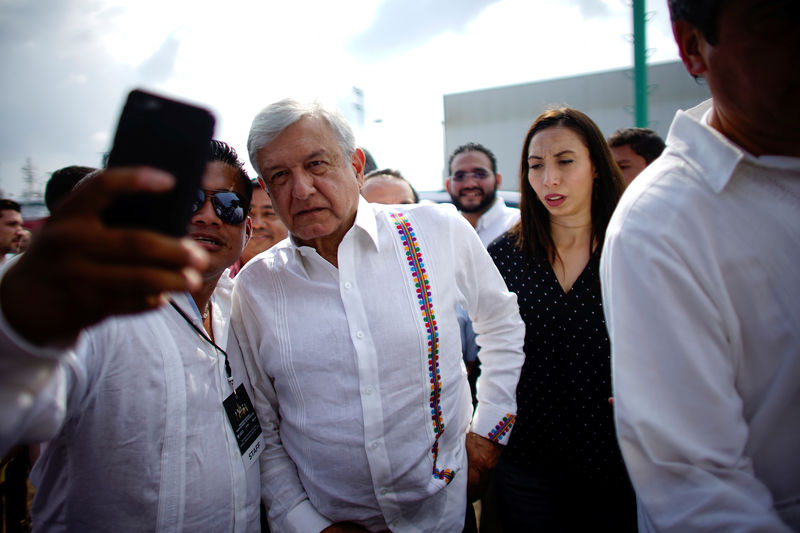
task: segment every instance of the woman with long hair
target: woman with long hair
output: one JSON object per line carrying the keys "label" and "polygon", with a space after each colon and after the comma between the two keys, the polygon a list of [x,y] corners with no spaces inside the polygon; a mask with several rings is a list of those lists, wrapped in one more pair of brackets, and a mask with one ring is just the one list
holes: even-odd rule
{"label": "woman with long hair", "polygon": [[572,108],[558,108],[540,114],[529,130],[524,141],[520,167],[521,221],[488,248],[510,291],[516,292],[521,315],[526,325],[525,348],[526,357],[517,390],[518,413],[513,432],[495,473],[498,509],[505,531],[580,531],[587,530],[636,531],[636,502],[615,437],[611,396],[610,347],[603,314],[599,277],[599,259],[607,225],[624,187],[621,175],[601,131],[587,115]]}

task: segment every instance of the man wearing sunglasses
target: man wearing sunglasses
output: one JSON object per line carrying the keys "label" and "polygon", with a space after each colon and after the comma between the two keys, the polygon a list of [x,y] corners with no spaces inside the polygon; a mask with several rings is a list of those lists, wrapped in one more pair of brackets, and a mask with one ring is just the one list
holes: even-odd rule
{"label": "man wearing sunglasses", "polygon": [[[33,508],[34,526],[43,531],[259,531],[259,467],[244,455],[228,412],[231,398],[243,398],[246,378],[242,364],[225,353],[232,281],[222,273],[240,254],[251,231],[247,213],[253,188],[233,148],[215,140],[184,240],[143,230],[104,227],[101,214],[117,195],[137,191],[164,191],[172,185],[172,177],[150,168],[104,170],[74,191],[42,230],[35,244],[0,281],[0,399],[0,454],[15,442],[48,442],[31,475],[37,490]],[[145,313],[111,316],[150,309]]]}

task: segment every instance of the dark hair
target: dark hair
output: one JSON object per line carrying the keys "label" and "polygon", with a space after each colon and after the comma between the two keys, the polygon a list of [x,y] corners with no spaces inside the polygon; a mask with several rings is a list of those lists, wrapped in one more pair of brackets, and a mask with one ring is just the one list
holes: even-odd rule
{"label": "dark hair", "polygon": [[48,210],[52,213],[59,203],[69,195],[77,183],[96,169],[92,167],[71,165],[54,171],[48,181],[45,189],[44,198],[45,204]]}
{"label": "dark hair", "polygon": [[678,20],[684,20],[701,31],[709,44],[714,45],[718,43],[718,20],[720,10],[725,0],[669,0],[668,2],[671,19],[673,23]]}
{"label": "dark hair", "polygon": [[245,198],[247,202],[247,206],[245,206],[245,213],[249,210],[250,203],[252,200],[253,184],[244,167],[244,163],[238,158],[238,155],[234,148],[222,141],[216,140],[211,140],[208,162],[219,161],[232,167],[238,171],[239,181],[245,194]]}
{"label": "dark hair", "polygon": [[365,148],[361,147],[365,157],[365,162],[363,172],[366,174],[371,172],[377,169],[377,165],[373,157],[369,151]]}
{"label": "dark hair", "polygon": [[21,213],[21,205],[13,200],[0,198],[0,211],[10,210],[16,211]]}
{"label": "dark hair", "polygon": [[532,138],[538,133],[548,128],[558,126],[568,128],[576,133],[586,146],[597,174],[593,187],[591,209],[592,235],[601,248],[608,223],[624,188],[621,173],[599,128],[587,115],[573,108],[563,107],[546,111],[537,118],[528,131],[523,144],[520,167],[520,221],[510,231],[516,240],[516,244],[525,255],[552,262],[557,259],[557,250],[552,239],[549,212],[537,197],[535,192],[528,181],[529,165],[528,158],[528,148]]}
{"label": "dark hair", "polygon": [[496,158],[492,151],[478,143],[471,142],[460,146],[453,152],[448,161],[448,174],[450,174],[453,160],[459,154],[472,151],[484,153],[488,158],[490,160],[492,173],[497,174],[497,165]]}
{"label": "dark hair", "polygon": [[644,159],[648,165],[654,160],[661,155],[665,147],[663,139],[653,130],[648,128],[625,128],[616,130],[609,138],[608,143],[610,147],[630,146],[633,151]]}
{"label": "dark hair", "polygon": [[414,203],[419,203],[419,197],[417,192],[411,183],[402,175],[400,171],[394,169],[390,169],[373,170],[366,174],[364,180],[365,182],[370,179],[379,176],[389,176],[399,180],[407,184],[412,193]]}

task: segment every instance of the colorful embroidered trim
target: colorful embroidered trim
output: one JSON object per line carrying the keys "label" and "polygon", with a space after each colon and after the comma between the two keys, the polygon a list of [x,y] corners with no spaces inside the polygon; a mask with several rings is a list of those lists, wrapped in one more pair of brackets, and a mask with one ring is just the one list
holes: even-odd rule
{"label": "colorful embroidered trim", "polygon": [[435,439],[431,450],[433,457],[433,477],[450,483],[455,474],[449,469],[439,470],[436,465],[438,454],[438,440],[445,430],[442,418],[440,402],[441,394],[441,381],[439,367],[439,339],[429,284],[421,252],[412,227],[403,213],[389,213],[395,223],[397,229],[404,246],[412,278],[415,285],[423,320],[428,333],[428,367],[431,386],[430,405]]}
{"label": "colorful embroidered trim", "polygon": [[496,442],[501,441],[510,430],[514,423],[516,416],[508,412],[503,418],[488,435],[489,440]]}

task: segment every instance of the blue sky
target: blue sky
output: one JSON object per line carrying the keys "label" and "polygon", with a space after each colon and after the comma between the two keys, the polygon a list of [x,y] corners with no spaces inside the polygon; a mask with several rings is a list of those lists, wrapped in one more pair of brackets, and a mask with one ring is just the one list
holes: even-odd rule
{"label": "blue sky", "polygon": [[[364,92],[363,125],[356,128],[358,142],[370,149],[380,166],[400,169],[421,190],[441,188],[443,173],[442,99],[445,94],[632,66],[631,6],[624,0],[341,0],[334,2],[318,0],[233,0],[224,3],[207,0],[0,0],[0,77],[2,136],[0,143],[0,191],[15,197],[23,191],[21,168],[29,157],[41,188],[52,170],[71,164],[98,165],[109,144],[125,95],[136,86],[209,106],[218,117],[216,137],[229,142],[244,156],[248,129],[254,113],[278,98],[318,99],[340,107],[353,120],[352,86]],[[649,3],[648,44],[653,62],[678,59],[671,35],[666,0]]]}

